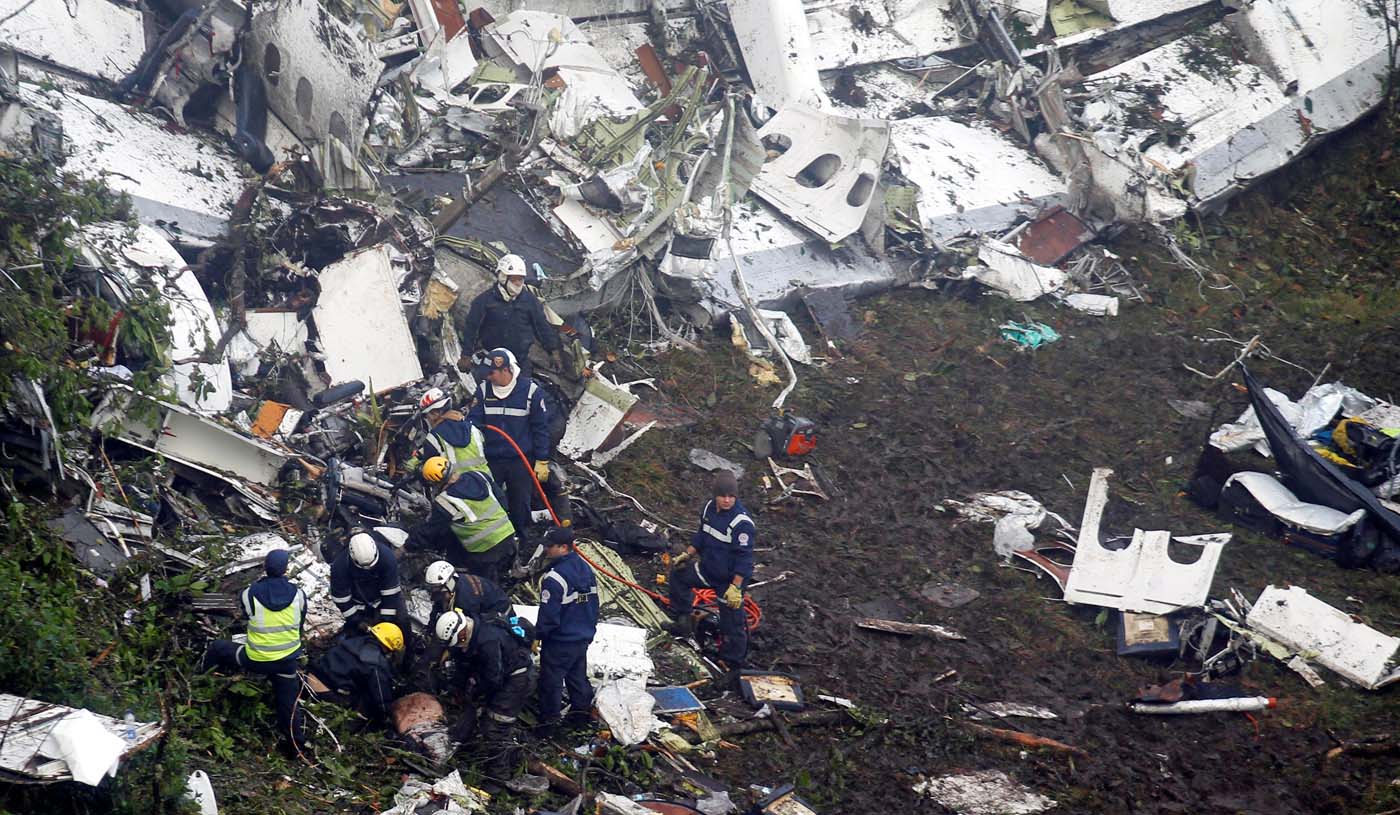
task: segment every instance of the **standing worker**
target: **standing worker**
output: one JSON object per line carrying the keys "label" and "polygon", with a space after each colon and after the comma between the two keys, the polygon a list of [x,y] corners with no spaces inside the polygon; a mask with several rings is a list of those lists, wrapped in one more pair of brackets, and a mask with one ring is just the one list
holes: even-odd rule
{"label": "standing worker", "polygon": [[382,622],[371,626],[368,633],[341,637],[311,668],[309,673],[323,688],[312,687],[321,698],[357,709],[372,723],[378,725],[386,723],[394,697],[394,669],[392,659],[405,650],[404,634],[397,624]]}
{"label": "standing worker", "polygon": [[490,477],[479,472],[452,473],[447,458],[432,457],[423,464],[421,473],[425,481],[432,483],[446,482],[446,487],[435,496],[429,521],[414,530],[415,535],[446,555],[447,561],[474,574],[498,583],[502,573],[513,567],[516,550],[515,527],[493,492],[494,485]]}
{"label": "standing worker", "polygon": [[408,616],[406,602],[400,583],[397,558],[392,548],[365,531],[351,535],[348,548],[330,564],[330,597],[344,617],[346,626],[365,633],[376,622],[390,622],[402,626],[407,625]]}
{"label": "standing worker", "polygon": [[[693,603],[693,588],[713,588],[717,595],[721,638],[719,657],[729,670],[737,670],[745,664],[748,647],[748,634],[743,605],[743,587],[752,578],[755,525],[737,498],[738,485],[735,476],[725,469],[715,473],[713,484],[713,500],[707,502],[701,513],[700,526],[686,550],[676,558],[668,581],[671,612],[679,617],[669,629],[674,635],[689,636],[694,632]],[[691,567],[686,564],[698,554],[698,559]]]}
{"label": "standing worker", "polygon": [[490,769],[497,775],[514,764],[511,754],[512,731],[530,693],[531,649],[523,630],[512,630],[500,615],[484,618],[470,616],[457,608],[438,616],[435,625],[436,638],[453,654],[457,680],[472,700],[451,732],[453,740],[466,743],[476,731],[478,720],[477,701],[485,708],[480,734],[482,743],[496,754]]}
{"label": "standing worker", "polygon": [[301,687],[297,663],[303,653],[302,632],[307,603],[304,591],[285,577],[289,559],[288,549],[275,549],[265,556],[265,576],[243,591],[240,597],[241,607],[248,620],[246,646],[228,640],[211,641],[202,661],[201,674],[217,667],[269,676],[272,686],[281,746],[291,756],[305,751],[303,715],[297,702]]}
{"label": "standing worker", "polygon": [[575,534],[566,527],[553,527],[546,533],[543,544],[550,568],[540,583],[540,603],[536,625],[536,635],[540,642],[540,692],[539,713],[541,726],[550,727],[561,721],[563,693],[567,687],[571,717],[585,719],[590,716],[594,698],[587,671],[586,654],[595,634],[599,615],[599,600],[595,573],[574,548]]}
{"label": "standing worker", "polygon": [[[487,463],[496,483],[505,489],[510,519],[523,543],[529,544],[528,532],[531,522],[531,502],[536,489],[535,480],[543,482],[549,478],[550,441],[546,408],[541,389],[530,378],[522,376],[516,357],[509,349],[501,347],[491,350],[486,365],[486,380],[480,384],[468,418],[483,431]],[[520,459],[522,451],[527,460]]]}
{"label": "standing worker", "polygon": [[559,370],[565,370],[562,354],[562,343],[557,329],[548,323],[541,300],[526,287],[526,266],[523,259],[512,253],[501,258],[497,265],[497,283],[474,298],[465,319],[462,335],[462,350],[468,354],[479,349],[494,349],[504,347],[512,352],[527,378],[531,371],[529,353],[536,339],[549,354]]}
{"label": "standing worker", "polygon": [[420,445],[406,465],[410,470],[419,468],[421,457],[443,456],[448,462],[454,475],[472,471],[490,475],[484,452],[484,441],[481,430],[468,421],[460,411],[452,409],[450,397],[440,388],[433,387],[420,398],[420,407],[428,425],[428,432]]}

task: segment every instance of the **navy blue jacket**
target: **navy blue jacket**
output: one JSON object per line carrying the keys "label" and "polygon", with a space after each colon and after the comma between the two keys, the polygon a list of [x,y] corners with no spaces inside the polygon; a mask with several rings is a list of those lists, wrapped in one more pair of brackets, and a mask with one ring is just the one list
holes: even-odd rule
{"label": "navy blue jacket", "polygon": [[737,500],[728,512],[721,512],[712,500],[702,509],[700,525],[691,542],[699,554],[699,573],[710,586],[722,589],[737,575],[743,577],[746,584],[751,578],[753,570],[753,551],[756,534],[755,526],[741,502]]}
{"label": "navy blue jacket", "polygon": [[[298,636],[303,636],[307,601],[301,589],[284,576],[264,576],[255,582],[241,593],[240,598],[243,611],[247,618],[253,617],[252,599],[256,599],[260,604],[270,611],[281,611],[294,603],[299,603],[301,608],[301,629]],[[294,659],[300,656],[304,650],[304,641],[296,651],[286,657]]]}
{"label": "navy blue jacket", "polygon": [[440,614],[455,608],[472,617],[488,616],[492,614],[510,615],[512,609],[510,600],[501,588],[492,581],[459,570],[456,574],[456,586],[451,606],[444,607],[441,602],[435,610],[434,619]]}
{"label": "navy blue jacket", "polygon": [[357,698],[365,714],[376,723],[384,722],[393,699],[393,667],[374,635],[367,634],[339,639],[312,667],[312,672],[333,690],[350,694]]}
{"label": "navy blue jacket", "polygon": [[371,569],[362,569],[351,562],[348,549],[332,562],[330,576],[330,596],[347,620],[362,611],[383,606],[381,613],[397,601],[397,597],[401,592],[398,564],[394,551],[380,541],[376,541],[379,555],[378,560]]}
{"label": "navy blue jacket", "polygon": [[484,452],[488,460],[519,461],[518,455],[508,442],[496,431],[487,429],[488,425],[497,427],[509,435],[532,462],[548,459],[550,451],[549,425],[542,389],[529,378],[518,378],[512,391],[503,399],[497,399],[489,382],[483,382],[478,388],[475,402],[469,414],[471,422],[481,428],[484,438]]}
{"label": "navy blue jacket", "polygon": [[504,347],[512,351],[517,360],[527,360],[529,350],[537,338],[547,352],[559,351],[563,343],[556,328],[550,325],[544,313],[543,305],[537,296],[527,288],[509,302],[505,300],[496,284],[473,299],[464,324],[462,335],[462,348],[468,355],[476,350]]}
{"label": "navy blue jacket", "polygon": [[541,601],[536,626],[537,637],[544,644],[551,642],[591,642],[595,634],[599,615],[599,600],[595,573],[576,551],[554,560],[541,582]]}
{"label": "navy blue jacket", "polygon": [[514,674],[528,669],[531,663],[530,647],[499,623],[477,619],[473,634],[465,649],[455,648],[453,653],[459,661],[459,668],[465,669],[466,674],[475,678],[479,691],[488,697],[499,691]]}

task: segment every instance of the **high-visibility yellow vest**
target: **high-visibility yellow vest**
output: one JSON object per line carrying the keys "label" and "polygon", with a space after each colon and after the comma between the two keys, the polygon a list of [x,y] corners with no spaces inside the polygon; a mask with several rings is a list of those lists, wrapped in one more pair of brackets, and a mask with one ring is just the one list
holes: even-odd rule
{"label": "high-visibility yellow vest", "polygon": [[253,611],[247,630],[246,652],[250,660],[261,662],[275,661],[289,656],[297,651],[301,644],[302,604],[296,600],[283,609],[274,611],[266,608],[255,598],[249,597]]}
{"label": "high-visibility yellow vest", "polygon": [[452,517],[452,529],[462,547],[469,553],[481,553],[489,550],[508,537],[514,534],[515,530],[506,512],[491,492],[482,500],[471,500],[455,497],[443,492],[434,500]]}

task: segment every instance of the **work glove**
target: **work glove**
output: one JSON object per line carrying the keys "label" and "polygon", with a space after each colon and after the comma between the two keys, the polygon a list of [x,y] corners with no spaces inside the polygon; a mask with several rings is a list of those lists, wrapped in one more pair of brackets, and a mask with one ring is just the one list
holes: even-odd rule
{"label": "work glove", "polygon": [[723,596],[723,600],[728,607],[732,609],[738,609],[742,606],[743,600],[743,594],[741,589],[736,585],[731,583],[724,592]]}
{"label": "work glove", "polygon": [[673,557],[671,563],[674,568],[678,568],[685,563],[692,559],[694,554],[687,550]]}
{"label": "work glove", "polygon": [[549,477],[549,463],[543,459],[534,463],[534,471],[536,479],[541,482],[547,481]]}

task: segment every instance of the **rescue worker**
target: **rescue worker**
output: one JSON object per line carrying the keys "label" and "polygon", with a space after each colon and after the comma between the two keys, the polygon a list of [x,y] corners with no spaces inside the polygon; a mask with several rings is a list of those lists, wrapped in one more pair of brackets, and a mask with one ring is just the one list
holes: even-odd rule
{"label": "rescue worker", "polygon": [[[454,661],[456,682],[466,691],[468,703],[462,717],[451,730],[453,740],[464,743],[476,732],[479,718],[481,743],[494,753],[493,770],[498,771],[513,764],[511,747],[514,726],[530,694],[531,647],[523,630],[513,630],[501,615],[474,617],[457,608],[438,616],[435,625],[435,635],[446,646]],[[479,714],[478,706],[485,708],[484,715]]]}
{"label": "rescue worker", "polygon": [[545,555],[551,568],[541,580],[539,609],[535,633],[540,643],[540,689],[539,712],[541,726],[549,727],[561,721],[564,689],[568,692],[570,717],[582,719],[590,718],[594,692],[588,680],[586,653],[595,635],[599,613],[599,600],[595,573],[574,548],[575,535],[569,528],[553,527],[544,536]]}
{"label": "rescue worker", "polygon": [[[513,616],[513,610],[508,596],[496,583],[477,575],[459,571],[448,561],[440,560],[429,564],[424,573],[424,582],[432,597],[432,620],[455,608],[472,617]],[[415,665],[412,676],[412,684],[416,688],[432,692],[436,689],[431,668],[441,661],[446,645],[433,637]]]}
{"label": "rescue worker", "polygon": [[549,478],[549,462],[550,442],[546,409],[539,385],[522,375],[517,359],[509,349],[501,347],[492,350],[488,356],[486,380],[480,384],[468,418],[484,432],[486,460],[495,482],[505,490],[510,520],[524,543],[528,543],[532,500],[536,490],[535,479],[543,482]]}
{"label": "rescue worker", "polygon": [[243,671],[267,676],[271,682],[281,747],[291,756],[305,751],[304,718],[298,703],[301,684],[298,674],[298,662],[303,653],[302,632],[307,603],[303,590],[285,577],[290,555],[287,549],[275,549],[265,556],[265,575],[240,594],[240,605],[248,620],[246,645],[227,640],[210,641],[201,666],[201,673],[217,668]]}
{"label": "rescue worker", "polygon": [[498,583],[502,573],[513,566],[516,551],[515,528],[493,491],[494,484],[489,476],[475,471],[453,474],[446,457],[432,457],[422,465],[421,476],[430,483],[445,483],[446,487],[435,496],[429,521],[414,530],[416,535],[426,540],[455,566]]}
{"label": "rescue worker", "polygon": [[481,430],[474,426],[460,411],[452,409],[450,397],[440,388],[435,387],[428,390],[420,399],[420,407],[427,422],[429,431],[420,446],[406,464],[410,470],[419,468],[423,457],[441,456],[447,460],[454,475],[472,471],[490,475],[484,452],[484,441]]}
{"label": "rescue worker", "polygon": [[400,583],[397,558],[392,547],[377,539],[368,532],[360,531],[351,536],[348,548],[332,561],[330,571],[330,597],[344,617],[346,626],[352,630],[365,632],[376,622],[390,622],[404,626],[408,618],[406,603]]}
{"label": "rescue worker", "polygon": [[[333,646],[313,664],[309,672],[314,680],[311,685],[319,697],[359,710],[372,724],[381,725],[387,722],[394,695],[394,660],[404,651],[405,643],[402,629],[396,623],[380,622],[370,627],[368,633],[339,637]],[[314,687],[318,681],[326,690]]]}
{"label": "rescue worker", "polygon": [[506,348],[514,354],[526,377],[532,372],[528,354],[536,339],[550,356],[559,370],[565,370],[562,354],[562,342],[557,329],[548,322],[541,300],[526,287],[526,266],[523,259],[513,254],[506,254],[497,264],[497,284],[478,295],[472,302],[464,322],[461,347],[468,354],[479,349]]}
{"label": "rescue worker", "polygon": [[[689,636],[694,632],[693,588],[712,588],[717,593],[721,642],[719,658],[731,671],[742,667],[747,656],[748,634],[743,605],[743,588],[752,576],[756,528],[737,496],[738,486],[736,477],[725,469],[714,474],[713,497],[702,510],[699,528],[685,551],[675,558],[669,580],[670,611],[679,616],[668,630],[680,636]],[[687,563],[698,555],[695,564]]]}
{"label": "rescue worker", "polygon": [[509,614],[512,607],[508,596],[496,583],[477,575],[459,571],[447,561],[441,560],[430,563],[424,573],[424,581],[433,599],[433,617],[456,608],[471,616],[479,616],[485,614]]}

